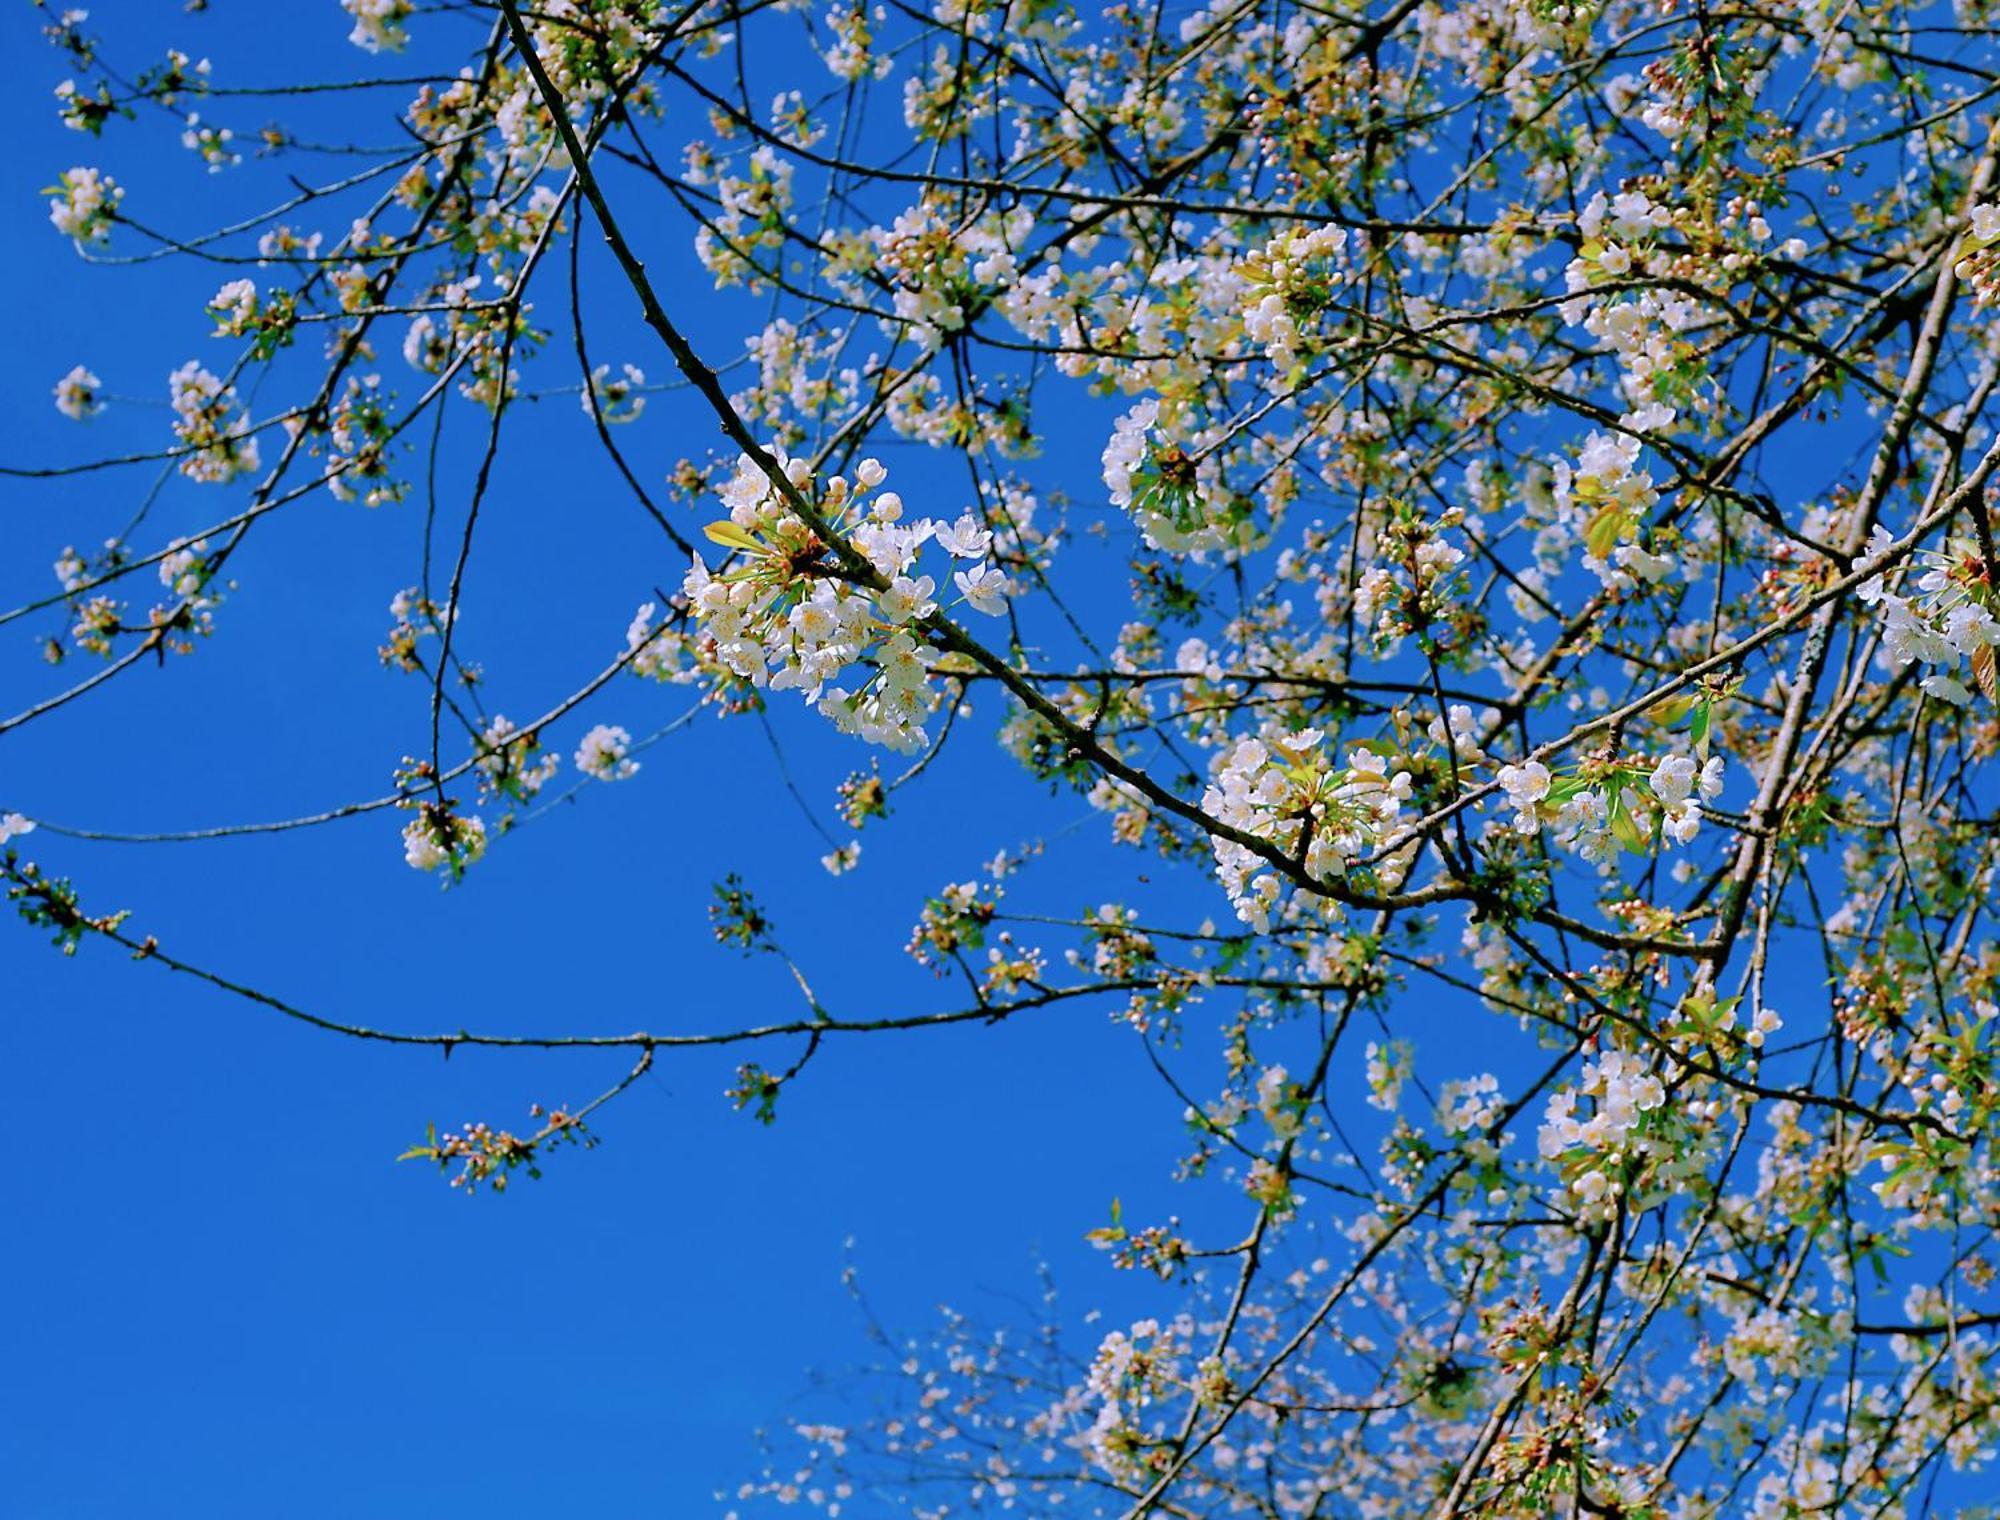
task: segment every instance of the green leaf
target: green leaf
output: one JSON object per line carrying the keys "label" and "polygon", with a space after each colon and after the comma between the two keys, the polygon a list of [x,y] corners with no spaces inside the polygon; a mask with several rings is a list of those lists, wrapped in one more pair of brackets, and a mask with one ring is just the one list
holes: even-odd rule
{"label": "green leaf", "polygon": [[1617,546],[1625,524],[1623,511],[1614,506],[1605,506],[1592,516],[1586,530],[1586,545],[1592,555],[1601,560],[1608,560]]}
{"label": "green leaf", "polygon": [[1660,724],[1670,726],[1678,722],[1693,710],[1699,699],[1692,694],[1682,693],[1661,700],[1647,709],[1647,715]]}
{"label": "green leaf", "polygon": [[762,546],[749,532],[730,520],[725,519],[705,525],[703,529],[704,535],[713,542],[731,548],[754,553],[761,552]]}
{"label": "green leaf", "polygon": [[1643,854],[1647,853],[1647,841],[1625,803],[1622,790],[1613,804],[1609,821],[1612,832],[1626,850],[1632,853]]}
{"label": "green leaf", "polygon": [[1581,775],[1555,779],[1551,785],[1545,800],[1552,805],[1559,805],[1570,800],[1589,789],[1591,783]]}

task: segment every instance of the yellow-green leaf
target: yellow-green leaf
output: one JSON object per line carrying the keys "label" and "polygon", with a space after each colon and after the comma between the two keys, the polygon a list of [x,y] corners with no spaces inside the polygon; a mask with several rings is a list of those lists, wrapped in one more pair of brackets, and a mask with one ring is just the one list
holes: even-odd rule
{"label": "yellow-green leaf", "polygon": [[704,526],[703,532],[711,541],[729,548],[755,553],[761,550],[760,542],[746,530],[731,520],[725,519]]}
{"label": "yellow-green leaf", "polygon": [[1640,854],[1646,853],[1646,841],[1636,822],[1621,798],[1612,809],[1610,823],[1613,834],[1627,851]]}
{"label": "yellow-green leaf", "polygon": [[1592,516],[1586,531],[1586,545],[1592,555],[1601,560],[1608,560],[1617,546],[1624,523],[1624,513],[1615,506],[1605,506]]}
{"label": "yellow-green leaf", "polygon": [[1664,726],[1671,726],[1679,722],[1693,710],[1698,700],[1693,694],[1684,693],[1660,700],[1647,710],[1648,716]]}

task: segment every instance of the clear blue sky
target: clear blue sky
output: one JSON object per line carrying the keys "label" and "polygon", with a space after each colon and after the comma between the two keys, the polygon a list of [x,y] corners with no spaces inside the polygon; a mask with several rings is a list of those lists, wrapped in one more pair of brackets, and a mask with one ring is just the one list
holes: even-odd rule
{"label": "clear blue sky", "polygon": [[[0,1066],[12,1073],[0,1397],[0,1515],[10,1520],[403,1514],[693,1514],[753,1468],[752,1428],[782,1414],[813,1366],[837,1369],[867,1349],[838,1279],[845,1236],[885,1318],[920,1323],[938,1301],[1030,1292],[1039,1250],[1080,1305],[1149,1302],[1080,1241],[1118,1192],[1134,1212],[1191,1207],[1167,1181],[1179,1109],[1100,1009],[830,1050],[766,1131],[726,1105],[731,1059],[671,1060],[603,1117],[601,1149],[556,1156],[544,1182],[468,1203],[399,1152],[431,1121],[524,1123],[528,1103],[587,1099],[621,1070],[600,1056],[418,1055],[346,1044],[92,946],[68,961],[16,922],[0,926]],[[715,1028],[797,1005],[776,966],[748,965],[710,943],[708,883],[736,868],[759,889],[824,999],[840,1013],[937,1007],[949,995],[898,950],[926,891],[967,876],[998,847],[1057,833],[1079,817],[977,745],[868,833],[862,870],[831,881],[756,724],[703,721],[646,754],[641,776],[506,839],[456,892],[407,870],[388,814],[301,834],[190,845],[89,845],[38,833],[27,853],[180,954],[324,1012],[386,1025],[545,1029]],[[427,689],[376,666],[390,596],[415,580],[421,501],[373,512],[319,496],[278,514],[246,545],[211,642],[0,741],[0,805],[90,829],[178,828],[290,815],[385,791],[399,757],[425,747]],[[36,36],[45,12],[16,5],[0,24],[9,362],[0,368],[0,461],[49,464],[164,443],[166,374],[189,356],[224,367],[200,308],[232,270],[182,261],[93,269],[47,224],[39,190],[72,164],[99,164],[129,185],[128,211],[160,229],[189,234],[269,201],[278,171],[330,176],[346,161],[297,157],[208,176],[158,117],[89,139],[61,128],[51,92],[67,68]],[[683,570],[600,463],[574,396],[530,407],[510,436],[475,556],[462,631],[500,709],[524,719],[566,694],[617,650],[633,607]],[[90,7],[127,77],[172,44],[213,60],[218,84],[360,76],[382,68],[350,47],[334,0],[213,0],[204,14],[136,0]],[[154,478],[149,467],[0,486],[0,596],[8,607],[56,589],[49,562],[116,531]],[[1098,824],[1068,835],[1023,905],[1069,912],[1129,887],[1141,860],[1111,856]],[[711,352],[726,358],[756,307],[718,303],[688,279],[685,227],[649,239],[673,301]],[[788,708],[778,720],[799,785],[830,826],[833,784],[867,757]],[[0,704],[10,712],[83,672],[40,663],[52,615],[0,627]],[[651,480],[715,435],[678,396],[620,437]],[[565,753],[595,720],[649,732],[682,711],[687,693],[623,681],[555,735]],[[620,287],[593,276],[595,357],[667,373]],[[80,427],[56,415],[49,387],[80,361],[129,405]],[[171,481],[150,530],[192,532],[246,497]],[[462,506],[472,413],[455,406],[442,497],[448,523]],[[1053,447],[1043,475],[1094,481],[1097,422]],[[559,341],[528,383],[573,384],[558,280],[541,295]],[[358,139],[392,144],[401,90],[381,94]],[[231,101],[206,113],[247,136],[266,119],[263,102]],[[418,40],[473,40],[465,18],[419,18]],[[410,388],[409,371],[385,343],[386,383]]]}

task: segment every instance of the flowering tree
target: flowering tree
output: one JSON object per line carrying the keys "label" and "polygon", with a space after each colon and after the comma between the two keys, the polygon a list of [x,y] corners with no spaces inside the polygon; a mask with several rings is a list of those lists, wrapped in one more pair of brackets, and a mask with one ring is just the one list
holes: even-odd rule
{"label": "flowering tree", "polygon": [[[0,866],[18,911],[69,949],[99,939],[333,1034],[418,1047],[622,1048],[630,1073],[594,1103],[431,1136],[415,1149],[470,1192],[532,1168],[664,1054],[744,1045],[734,1101],[767,1122],[825,1044],[1083,1002],[1125,1020],[1186,1106],[1188,1186],[1218,1192],[1236,1223],[1215,1236],[1115,1214],[1094,1236],[1117,1265],[1173,1285],[1182,1306],[1071,1355],[1055,1329],[950,1321],[932,1342],[884,1341],[883,1388],[796,1429],[740,1503],[931,1515],[1901,1515],[1956,1508],[2000,1439],[1995,939],[1996,564],[1991,506],[2000,341],[1982,303],[2000,284],[2000,16],[1987,0],[1499,0],[1119,6],[619,0],[343,0],[358,49],[424,59],[422,73],[337,87],[356,121],[395,94],[404,147],[205,233],[88,163],[56,177],[48,219],[88,262],[170,256],[219,266],[208,311],[160,316],[212,352],[173,371],[156,462],[213,491],[212,527],[57,549],[57,587],[0,617],[45,625],[54,684],[0,718],[8,738],[227,635],[224,597],[262,522],[326,491],[358,512],[401,509],[447,407],[477,417],[483,441],[379,653],[429,692],[429,726],[382,796],[203,835],[399,820],[406,866],[456,884],[555,788],[632,779],[644,741],[598,712],[642,681],[682,689],[703,721],[833,726],[858,757],[837,798],[849,829],[886,828],[893,796],[994,746],[1152,863],[1151,894],[1082,911],[1007,855],[925,903],[906,949],[964,989],[933,1007],[832,1011],[806,990],[799,1016],[708,1028],[503,1034],[360,1026],[191,964],[60,872],[69,826],[7,813]],[[578,446],[602,449],[658,532],[660,589],[531,722],[488,711],[458,623],[503,434],[526,400],[568,388]],[[315,96],[312,79],[233,93],[181,52],[138,71],[76,11],[46,28],[71,70],[56,101],[82,149],[163,124],[217,174],[299,145],[282,120],[254,134],[221,126],[247,95],[276,110]],[[578,295],[579,248],[602,239],[645,329],[593,329]],[[715,933],[748,951],[786,954],[747,884],[717,888]],[[662,426],[718,440],[662,482],[628,464],[626,440]],[[1411,1011],[1455,993],[1482,1057],[1412,1038]],[[87,361],[55,383],[55,408],[82,422],[108,404]],[[741,327],[734,351],[699,352],[687,318],[721,300]],[[1220,1051],[1222,1079],[1196,1086],[1190,1053]]]}

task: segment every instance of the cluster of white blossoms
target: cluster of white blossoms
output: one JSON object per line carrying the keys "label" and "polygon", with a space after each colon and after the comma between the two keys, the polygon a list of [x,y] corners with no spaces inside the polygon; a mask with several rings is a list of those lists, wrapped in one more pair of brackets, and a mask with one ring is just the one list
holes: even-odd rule
{"label": "cluster of white blossoms", "polygon": [[1649,779],[1653,794],[1663,807],[1662,828],[1666,835],[1681,844],[1689,844],[1698,832],[1701,818],[1700,801],[1713,801],[1723,791],[1723,757],[1712,755],[1698,765],[1693,756],[1667,755],[1658,762]]}
{"label": "cluster of white blossoms", "polygon": [[1688,333],[1706,315],[1700,301],[1649,280],[1690,273],[1675,261],[1683,255],[1654,251],[1655,236],[1674,232],[1688,217],[1632,188],[1613,193],[1596,192],[1577,220],[1584,244],[1565,269],[1564,321],[1585,330],[1617,362],[1617,384],[1633,410],[1620,419],[1620,434],[1598,434],[1587,441],[1573,472],[1567,462],[1556,465],[1558,518],[1565,530],[1588,544],[1585,565],[1616,590],[1661,580],[1673,566],[1669,557],[1641,546],[1640,531],[1646,512],[1659,500],[1651,474],[1637,467],[1642,434],[1665,436],[1676,422],[1677,410],[1660,399],[1670,393],[1679,405],[1705,411],[1712,399],[1681,376],[1692,347]]}
{"label": "cluster of white blossoms", "polygon": [[[1642,840],[1648,829],[1645,798],[1631,784],[1638,772],[1619,766],[1591,785],[1579,775],[1562,780],[1541,761],[1533,758],[1500,767],[1496,780],[1514,811],[1513,830],[1531,837],[1547,826],[1554,829],[1563,842],[1591,861],[1606,864],[1618,850],[1620,829],[1629,822],[1629,839]],[[1701,803],[1719,797],[1724,785],[1724,760],[1717,754],[1698,762],[1693,756],[1670,754],[1661,758],[1643,781],[1659,811],[1662,835],[1681,845],[1690,844],[1699,832],[1702,816]]]}
{"label": "cluster of white blossoms", "polygon": [[455,872],[477,861],[484,853],[487,841],[485,824],[477,814],[460,814],[426,808],[407,823],[402,834],[406,863],[415,870],[430,872],[449,867]]}
{"label": "cluster of white blossoms", "polygon": [[[1933,697],[1963,707],[1971,701],[1971,691],[1958,677],[1961,659],[1969,661],[1980,682],[1994,692],[1995,647],[2000,647],[2000,622],[1985,603],[1991,596],[1983,554],[1974,542],[1951,541],[1943,551],[1926,551],[1921,557],[1926,566],[1917,581],[1917,597],[1906,597],[1889,589],[1883,574],[1874,575],[1858,590],[1859,600],[1875,609],[1880,619],[1878,661],[1892,671],[1915,662],[1936,668],[1921,681],[1921,690]],[[1864,553],[1864,559],[1876,559],[1894,543],[1893,535],[1877,523]]]}
{"label": "cluster of white blossoms", "polygon": [[55,86],[54,92],[64,126],[71,130],[95,134],[116,107],[107,85],[100,84],[95,95],[80,91],[75,79],[64,79]]}
{"label": "cluster of white blossoms", "polygon": [[1498,1122],[1506,1107],[1497,1077],[1487,1072],[1471,1077],[1447,1082],[1440,1093],[1437,1109],[1439,1123],[1447,1133],[1456,1135],[1485,1130]]}
{"label": "cluster of white blossoms", "polygon": [[[838,475],[826,482],[815,509],[867,565],[873,585],[789,507],[789,501],[755,460],[744,455],[721,494],[730,516],[706,532],[742,558],[718,575],[697,557],[683,584],[709,663],[754,686],[799,691],[841,730],[907,753],[924,747],[926,720],[941,699],[931,674],[939,654],[924,637],[924,624],[939,612],[937,579],[918,570],[920,552],[933,543],[954,561],[973,562],[951,576],[963,603],[986,615],[1002,615],[1011,586],[1004,572],[985,562],[994,537],[970,512],[951,523],[925,517],[905,523],[900,496],[879,489],[888,472],[874,459],[861,461],[852,484]],[[804,497],[813,486],[809,466],[771,451],[792,490]],[[872,667],[856,686],[835,685],[857,666]]]}
{"label": "cluster of white blossoms", "polygon": [[1386,1042],[1369,1041],[1364,1050],[1364,1073],[1369,1092],[1368,1105],[1384,1112],[1394,1112],[1399,1105],[1403,1088],[1415,1074],[1416,1048],[1406,1039],[1394,1039]]}
{"label": "cluster of white blossoms", "polygon": [[[1831,1339],[1826,1316],[1815,1314],[1805,1305],[1778,1306],[1759,1304],[1738,1294],[1731,1305],[1734,1321],[1719,1351],[1723,1364],[1755,1400],[1770,1396],[1769,1379],[1781,1387],[1822,1371]],[[1809,1514],[1804,1498],[1795,1489],[1792,1514]],[[1835,1495],[1829,1491],[1823,1505],[1826,1511],[1835,1512]]]}
{"label": "cluster of white blossoms", "polygon": [[[371,508],[402,499],[408,485],[391,477],[389,443],[394,434],[388,405],[393,398],[382,391],[380,375],[371,374],[361,377],[349,375],[341,397],[327,416],[325,430],[327,464],[326,487],[330,494],[343,501],[360,501]],[[283,419],[289,434],[300,429],[300,418]]]}
{"label": "cluster of white blossoms", "polygon": [[1019,268],[1014,250],[1028,241],[1036,220],[1024,206],[1005,217],[988,216],[962,228],[949,225],[928,200],[903,211],[888,228],[874,228],[869,235],[877,250],[881,269],[893,277],[894,314],[925,351],[934,351],[971,321],[975,309],[1015,282]]}
{"label": "cluster of white blossoms", "polygon": [[251,279],[238,279],[222,285],[208,304],[208,312],[215,322],[215,336],[241,336],[256,322],[260,309],[257,287]]}
{"label": "cluster of white blossoms", "polygon": [[[1216,756],[1201,805],[1204,812],[1233,831],[1268,842],[1282,857],[1299,859],[1308,875],[1331,881],[1391,828],[1412,791],[1409,771],[1391,769],[1384,755],[1358,746],[1350,750],[1345,767],[1332,763],[1322,751],[1324,735],[1315,728],[1288,732],[1268,728],[1263,737],[1245,736]],[[1211,835],[1217,875],[1240,921],[1266,931],[1284,889],[1280,875],[1262,855],[1235,839]]]}
{"label": "cluster of white blossoms", "polygon": [[585,774],[607,781],[624,780],[636,775],[640,767],[638,762],[629,758],[631,735],[621,726],[599,724],[583,736],[574,757],[577,768]]}
{"label": "cluster of white blossoms", "polygon": [[686,661],[687,640],[673,629],[656,625],[657,604],[649,601],[637,609],[626,633],[627,668],[640,677],[665,684],[688,684],[699,675],[698,667]]}
{"label": "cluster of white blossoms", "polygon": [[241,153],[232,146],[235,135],[232,129],[202,124],[199,114],[189,114],[182,136],[183,146],[201,156],[209,173],[218,173],[241,162]]}
{"label": "cluster of white blossoms", "polygon": [[415,316],[406,332],[402,346],[403,358],[413,368],[428,374],[440,374],[447,368],[454,354],[453,336],[449,326],[440,326],[428,312]]}
{"label": "cluster of white blossoms", "polygon": [[408,41],[408,34],[403,24],[414,10],[413,0],[341,0],[342,7],[356,22],[347,40],[368,52],[400,51]]}
{"label": "cluster of white blossoms", "polygon": [[1564,459],[1555,463],[1553,500],[1557,517],[1585,547],[1584,565],[1610,587],[1625,589],[1637,582],[1658,583],[1675,567],[1672,558],[1648,550],[1637,540],[1646,514],[1660,500],[1653,475],[1638,464],[1643,447],[1640,432],[1663,430],[1675,418],[1672,410],[1656,403],[1621,417],[1621,431],[1593,433],[1583,444],[1574,468]]}
{"label": "cluster of white blossoms", "polygon": [[[1587,1209],[1607,1207],[1623,1185],[1604,1170],[1618,1171],[1620,1161],[1644,1147],[1639,1131],[1645,1116],[1662,1109],[1666,1099],[1665,1086],[1636,1055],[1613,1049],[1585,1065],[1578,1089],[1559,1092],[1549,1098],[1538,1140],[1539,1153],[1545,1160],[1570,1162],[1565,1170],[1576,1172],[1569,1185],[1571,1193]],[[1586,1118],[1576,1117],[1579,1096],[1595,1099],[1594,1111]],[[1574,1153],[1585,1152],[1585,1163],[1575,1162]]]}
{"label": "cluster of white blossoms", "polygon": [[1352,595],[1352,611],[1356,624],[1370,635],[1380,653],[1393,653],[1404,637],[1430,619],[1448,614],[1457,603],[1461,580],[1456,568],[1466,560],[1465,552],[1444,535],[1462,523],[1462,512],[1454,507],[1435,520],[1412,516],[1395,521],[1378,537],[1374,548],[1379,561],[1361,574]]}
{"label": "cluster of white blossoms", "polygon": [[158,580],[176,600],[175,633],[169,639],[167,647],[185,652],[186,640],[181,635],[191,632],[206,636],[213,632],[213,612],[220,605],[229,583],[215,581],[216,568],[209,559],[207,539],[177,540],[162,557],[157,568]]}
{"label": "cluster of white blossoms", "polygon": [[1656,287],[1634,288],[1652,264],[1650,245],[1656,234],[1673,230],[1677,219],[1672,208],[1654,203],[1640,190],[1626,190],[1608,196],[1600,190],[1578,218],[1584,247],[1565,269],[1564,319],[1570,326],[1580,326],[1618,357],[1624,391],[1637,404],[1652,398],[1652,377],[1672,367],[1679,356],[1677,336],[1693,324],[1701,312],[1697,303],[1684,295]]}
{"label": "cluster of white blossoms", "polygon": [[522,734],[513,721],[497,713],[481,731],[476,765],[483,788],[495,795],[526,801],[532,799],[552,779],[560,766],[556,755],[539,752],[538,736]]}
{"label": "cluster of white blossoms", "polygon": [[[560,770],[559,758],[543,750],[539,730],[524,731],[505,716],[495,715],[478,732],[471,767],[478,780],[482,799],[498,803],[504,808],[533,801]],[[406,864],[425,873],[447,868],[454,879],[484,855],[489,839],[488,825],[477,812],[461,812],[456,800],[423,801],[413,798],[398,805],[415,810],[402,832]],[[599,724],[582,735],[573,758],[580,773],[604,781],[628,780],[640,770],[639,763],[630,757],[632,735],[622,726]],[[399,597],[400,617],[415,614]],[[497,826],[503,833],[511,819],[511,811]]]}
{"label": "cluster of white blossoms", "polygon": [[212,571],[207,559],[208,544],[205,539],[179,540],[160,560],[157,573],[161,584],[179,598],[198,600],[207,605],[203,593],[209,582]]}
{"label": "cluster of white blossoms", "polygon": [[[787,236],[787,215],[793,204],[794,165],[767,144],[761,144],[749,155],[747,176],[714,174],[713,190],[722,207],[711,223],[705,220],[694,241],[697,256],[714,277],[718,289],[745,283],[752,291],[759,289],[766,277],[755,258],[762,251],[775,259]],[[711,176],[704,162],[691,162],[687,171],[690,181],[701,185]]]}
{"label": "cluster of white blossoms", "polygon": [[1149,433],[1157,421],[1160,409],[1157,399],[1149,398],[1132,407],[1115,422],[1112,436],[1102,454],[1103,478],[1113,506],[1129,509],[1133,500],[1135,475],[1141,470],[1150,451]]}
{"label": "cluster of white blossoms", "polygon": [[851,405],[860,390],[861,371],[852,365],[839,363],[842,345],[836,335],[817,334],[779,316],[745,339],[746,356],[758,373],[755,383],[731,397],[732,404],[747,421],[784,426],[790,418],[813,419],[825,417]]}
{"label": "cluster of white blossoms", "polygon": [[1330,303],[1345,273],[1339,262],[1346,245],[1346,232],[1330,225],[1282,233],[1257,254],[1244,260],[1239,270],[1243,288],[1242,318],[1245,335],[1260,346],[1280,373],[1296,365],[1302,335],[1300,321],[1310,325]]}
{"label": "cluster of white blossoms", "polygon": [[176,415],[175,435],[190,452],[181,460],[180,471],[189,478],[204,483],[227,483],[239,475],[257,470],[260,462],[258,445],[247,414],[237,412],[235,391],[196,361],[190,360],[170,375],[170,403]]}
{"label": "cluster of white blossoms", "polygon": [[1960,247],[1954,271],[1957,278],[1971,287],[1976,304],[1989,304],[2000,289],[2000,251],[1993,246],[2000,243],[2000,205],[1982,204],[1971,208],[1968,228]]}
{"label": "cluster of white blossoms", "polygon": [[79,249],[106,241],[118,204],[126,194],[113,178],[90,167],[75,167],[60,176],[58,186],[51,192],[50,219],[58,231],[71,238]]}
{"label": "cluster of white blossoms", "polygon": [[580,401],[585,413],[601,419],[605,424],[623,424],[636,421],[645,409],[646,397],[640,392],[645,383],[644,371],[627,362],[622,367],[622,377],[612,378],[609,364],[600,364],[592,370],[588,383],[581,393]]}
{"label": "cluster of white blossoms", "polygon": [[1275,1143],[1282,1144],[1298,1136],[1304,1127],[1298,1088],[1291,1080],[1287,1068],[1281,1064],[1273,1064],[1261,1073],[1255,1089],[1258,1109]]}
{"label": "cluster of white blossoms", "polygon": [[83,588],[89,574],[87,562],[74,546],[67,546],[52,564],[54,575],[65,591],[74,592]]}
{"label": "cluster of white blossoms", "polygon": [[873,33],[870,23],[871,14],[877,24],[887,18],[884,8],[878,5],[871,9],[861,0],[831,10],[824,19],[833,41],[822,50],[821,56],[829,71],[842,80],[856,82],[866,78],[885,78],[893,70],[893,60],[886,56],[877,57],[872,54]]}
{"label": "cluster of white blossoms", "polygon": [[1177,553],[1192,553],[1220,546],[1220,533],[1209,524],[1205,501],[1218,483],[1214,460],[1202,451],[1203,438],[1184,436],[1163,421],[1160,401],[1148,397],[1120,416],[1102,454],[1102,474],[1111,505],[1126,511],[1150,547]]}
{"label": "cluster of white blossoms", "polygon": [[1478,0],[1450,7],[1419,7],[1414,19],[1424,44],[1475,80],[1499,62],[1508,63],[1525,51],[1526,57],[1512,68],[1513,74],[1535,77],[1528,64],[1539,51],[1560,49],[1563,41],[1563,23],[1573,18],[1577,9],[1566,5],[1545,6],[1526,0]]}
{"label": "cluster of white blossoms", "polygon": [[1183,1317],[1164,1325],[1150,1317],[1133,1323],[1128,1331],[1109,1331],[1094,1356],[1081,1393],[1098,1407],[1089,1427],[1067,1437],[1070,1444],[1113,1477],[1128,1481],[1145,1469],[1139,1459],[1147,1443],[1139,1422],[1148,1408],[1169,1398],[1183,1376],[1182,1368],[1192,1351],[1193,1324]]}
{"label": "cluster of white blossoms", "polygon": [[1845,1461],[1838,1462],[1826,1454],[1836,1440],[1844,1440],[1839,1423],[1826,1430],[1816,1426],[1813,1433],[1820,1443],[1813,1450],[1801,1451],[1797,1439],[1789,1439],[1775,1451],[1776,1468],[1761,1477],[1745,1511],[1749,1520],[1793,1520],[1797,1516],[1833,1512],[1842,1493],[1857,1491],[1866,1479],[1873,1454],[1869,1443],[1846,1441]]}
{"label": "cluster of white blossoms", "polygon": [[57,410],[64,416],[74,420],[83,420],[95,415],[102,410],[103,403],[99,396],[100,378],[83,364],[78,364],[58,381],[54,388],[54,400]]}
{"label": "cluster of white blossoms", "polygon": [[316,260],[324,237],[323,233],[316,231],[304,235],[287,224],[281,224],[262,233],[258,241],[258,251],[261,261],[284,259]]}
{"label": "cluster of white blossoms", "polygon": [[[479,274],[445,281],[436,288],[436,300],[447,309],[439,317],[425,311],[414,316],[401,344],[403,355],[410,367],[431,375],[443,374],[470,349],[459,387],[462,394],[488,407],[503,390],[511,395],[516,374],[511,364],[504,377],[499,372],[500,355],[507,348],[501,314],[476,302],[483,279]],[[366,294],[366,271],[357,265],[354,270],[363,282],[356,288]]]}

